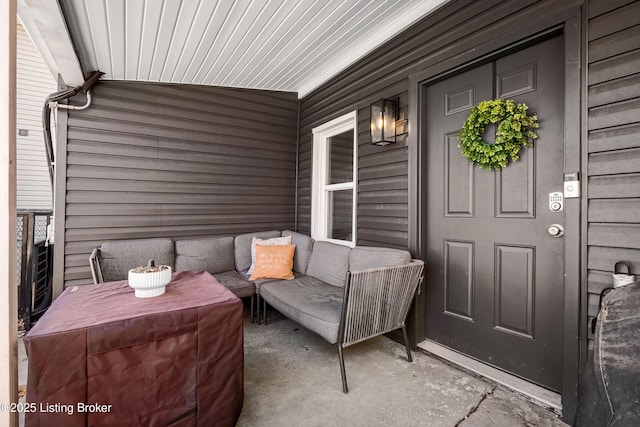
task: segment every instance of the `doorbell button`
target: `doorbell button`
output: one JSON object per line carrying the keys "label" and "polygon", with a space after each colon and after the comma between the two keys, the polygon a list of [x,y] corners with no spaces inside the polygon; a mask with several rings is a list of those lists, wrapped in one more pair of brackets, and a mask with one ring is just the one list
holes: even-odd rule
{"label": "doorbell button", "polygon": [[565,173],[563,177],[564,185],[564,198],[580,198],[580,173],[576,171],[573,172]]}
{"label": "doorbell button", "polygon": [[580,197],[580,192],[579,181],[565,181],[564,184],[564,198],[576,198]]}

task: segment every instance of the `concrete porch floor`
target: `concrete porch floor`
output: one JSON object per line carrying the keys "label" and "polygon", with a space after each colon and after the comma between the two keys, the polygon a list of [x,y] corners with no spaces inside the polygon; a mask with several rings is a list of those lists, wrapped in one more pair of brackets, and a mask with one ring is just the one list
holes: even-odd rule
{"label": "concrete porch floor", "polygon": [[[236,426],[368,426],[510,426],[566,426],[554,413],[504,388],[452,366],[422,351],[413,352],[413,363],[407,362],[405,350],[403,346],[385,337],[379,337],[345,349],[345,358],[349,392],[343,395],[336,346],[328,344],[320,337],[270,309],[268,325],[251,324],[245,309],[245,393],[243,410]],[[19,384],[26,385],[27,371],[27,359],[21,339],[19,345]],[[24,425],[24,417],[21,413],[20,426]]]}
{"label": "concrete porch floor", "polygon": [[413,363],[407,362],[405,347],[385,337],[379,337],[345,349],[345,360],[349,391],[348,395],[342,393],[337,347],[327,343],[320,337],[271,310],[268,326],[245,323],[245,390],[244,407],[237,426],[495,426],[566,426],[555,414],[504,388],[454,367],[422,351],[413,352]]}

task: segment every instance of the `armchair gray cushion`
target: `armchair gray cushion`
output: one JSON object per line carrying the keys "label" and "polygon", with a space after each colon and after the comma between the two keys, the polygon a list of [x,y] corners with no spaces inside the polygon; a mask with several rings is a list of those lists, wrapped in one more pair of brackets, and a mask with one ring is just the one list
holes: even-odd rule
{"label": "armchair gray cushion", "polygon": [[[269,278],[267,279],[262,279],[254,280],[253,282],[255,286],[257,295],[260,295],[261,286],[267,283],[276,281],[280,281],[283,279],[275,279]],[[301,274],[294,271],[294,279],[296,279],[305,276]],[[243,276],[248,278],[248,275],[242,274]]]}
{"label": "armchair gray cushion", "polygon": [[235,266],[234,251],[234,237],[223,237],[221,238],[213,238],[176,241],[175,245],[176,255],[176,271],[199,270],[205,270],[212,274],[220,273],[234,270]]}
{"label": "armchair gray cushion", "polygon": [[157,238],[159,239],[146,239],[113,241],[103,243],[100,248],[100,264],[103,278],[105,282],[123,280],[128,279],[128,271],[133,268],[147,265],[148,260],[153,259],[156,265],[167,265],[174,269],[175,265],[175,259],[174,244],[171,239]]}
{"label": "armchair gray cushion", "polygon": [[241,272],[246,272],[251,266],[252,261],[251,252],[251,246],[252,238],[255,237],[262,239],[267,239],[281,236],[281,231],[264,231],[262,232],[248,233],[236,236],[234,244],[235,248],[235,268]]}
{"label": "armchair gray cushion", "polygon": [[337,342],[340,322],[344,289],[339,287],[328,284],[309,276],[303,276],[287,281],[273,281],[262,284],[261,295],[268,303],[282,314],[303,326],[317,333],[330,343],[334,344]]}
{"label": "armchair gray cushion", "polygon": [[388,248],[357,246],[351,250],[349,257],[349,270],[353,272],[376,268],[387,267],[409,264],[412,260],[411,255],[408,251]]}
{"label": "armchair gray cushion", "polygon": [[344,287],[346,277],[349,267],[349,255],[351,248],[333,243],[320,241],[315,241],[307,269],[306,274],[334,286]]}
{"label": "armchair gray cushion", "polygon": [[296,246],[293,264],[293,270],[298,273],[305,274],[309,263],[313,248],[313,240],[310,236],[292,231],[288,230],[282,231],[282,236],[292,236],[292,244]]}

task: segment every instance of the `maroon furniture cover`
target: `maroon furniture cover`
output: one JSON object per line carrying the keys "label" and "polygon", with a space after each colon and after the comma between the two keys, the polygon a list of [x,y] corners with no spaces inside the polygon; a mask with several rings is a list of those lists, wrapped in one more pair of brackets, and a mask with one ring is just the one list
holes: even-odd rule
{"label": "maroon furniture cover", "polygon": [[124,281],[67,288],[24,339],[28,360],[27,403],[35,402],[35,410],[26,413],[26,426],[223,426],[235,424],[242,409],[243,397],[243,355],[242,302],[208,273],[200,271],[175,273],[164,295],[151,298],[135,298],[133,289]]}

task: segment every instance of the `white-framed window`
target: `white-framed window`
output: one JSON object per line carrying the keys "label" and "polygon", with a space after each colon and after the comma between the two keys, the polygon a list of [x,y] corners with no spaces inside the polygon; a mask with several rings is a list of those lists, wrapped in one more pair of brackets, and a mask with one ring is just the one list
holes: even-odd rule
{"label": "white-framed window", "polygon": [[353,111],[313,129],[312,209],[311,222],[312,237],[317,240],[329,241],[354,247],[356,243],[357,169],[357,112]]}

